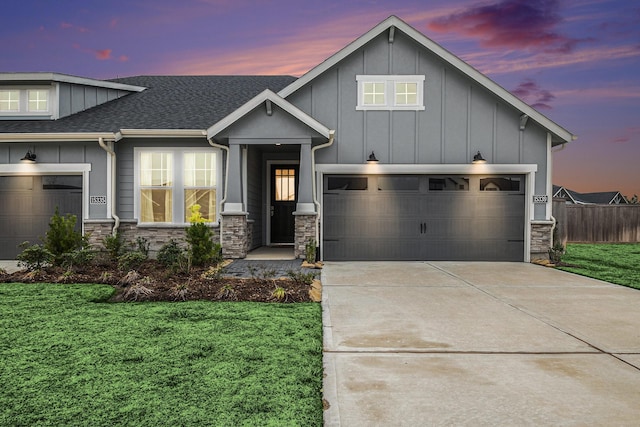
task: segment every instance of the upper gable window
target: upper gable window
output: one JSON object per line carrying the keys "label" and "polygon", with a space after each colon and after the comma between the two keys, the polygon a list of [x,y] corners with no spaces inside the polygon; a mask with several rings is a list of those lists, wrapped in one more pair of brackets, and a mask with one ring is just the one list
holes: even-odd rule
{"label": "upper gable window", "polygon": [[28,111],[33,112],[48,112],[49,91],[47,90],[28,90]]}
{"label": "upper gable window", "polygon": [[357,75],[356,78],[358,85],[358,100],[356,110],[425,110],[423,97],[424,75]]}
{"label": "upper gable window", "polygon": [[18,112],[20,109],[20,94],[19,90],[0,90],[0,111],[5,112]]}

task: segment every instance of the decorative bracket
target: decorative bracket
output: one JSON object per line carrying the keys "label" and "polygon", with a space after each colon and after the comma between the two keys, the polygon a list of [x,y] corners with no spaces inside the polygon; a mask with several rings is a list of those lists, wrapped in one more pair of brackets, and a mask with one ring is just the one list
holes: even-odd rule
{"label": "decorative bracket", "polygon": [[519,129],[522,131],[524,131],[529,118],[529,116],[525,114],[522,114],[520,117],[520,124]]}

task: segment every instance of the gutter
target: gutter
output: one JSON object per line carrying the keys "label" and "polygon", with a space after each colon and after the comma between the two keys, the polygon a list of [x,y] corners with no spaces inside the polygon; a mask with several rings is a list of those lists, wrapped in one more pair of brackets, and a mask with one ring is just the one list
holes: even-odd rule
{"label": "gutter", "polygon": [[316,236],[315,237],[316,245],[317,249],[320,245],[320,234],[319,227],[321,211],[321,207],[317,197],[316,170],[315,152],[320,149],[330,147],[334,142],[335,134],[335,130],[329,130],[329,139],[327,143],[318,145],[311,149],[312,171],[312,190],[313,202],[316,208],[317,213],[316,217],[315,232]]}
{"label": "gutter", "polygon": [[[220,149],[226,151],[225,168],[224,187],[223,196],[220,203],[220,214],[221,212],[227,197],[228,180],[229,170],[229,147],[215,143],[212,138],[207,138],[207,140],[212,147]],[[223,237],[222,228],[222,221],[219,221],[220,227],[220,242],[222,245],[222,235]]]}
{"label": "gutter", "polygon": [[115,202],[116,198],[116,194],[115,190],[116,186],[116,155],[114,150],[105,143],[103,137],[99,137],[98,142],[101,148],[103,149],[108,153],[111,165],[111,167],[108,171],[108,175],[110,175],[111,194],[109,195],[111,208],[111,216],[114,221],[114,225],[112,231],[112,235],[114,236],[117,234],[120,223],[120,219],[116,212],[116,206]]}

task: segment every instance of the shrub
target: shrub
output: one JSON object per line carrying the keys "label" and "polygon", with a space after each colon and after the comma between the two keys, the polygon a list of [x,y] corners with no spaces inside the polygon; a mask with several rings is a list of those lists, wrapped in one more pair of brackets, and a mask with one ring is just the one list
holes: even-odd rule
{"label": "shrub", "polygon": [[216,252],[216,246],[213,241],[213,234],[209,226],[205,223],[205,219],[200,215],[200,205],[196,204],[190,207],[192,214],[189,219],[190,225],[186,230],[186,240],[190,247],[191,264],[200,266],[214,261],[219,256]]}
{"label": "shrub", "polygon": [[128,252],[118,257],[118,266],[120,270],[126,271],[133,270],[137,268],[147,259],[146,255],[140,252],[136,251],[131,251],[133,252]]}
{"label": "shrub", "polygon": [[44,245],[37,244],[29,246],[29,242],[24,242],[19,246],[24,249],[17,257],[18,265],[30,271],[35,271],[39,270],[53,262],[54,256]]}
{"label": "shrub", "polygon": [[72,251],[65,253],[61,256],[62,260],[61,266],[72,269],[76,267],[89,264],[95,258],[96,254],[91,248],[83,247]]}
{"label": "shrub", "polygon": [[305,261],[308,263],[312,264],[316,262],[316,244],[314,239],[312,239],[306,243],[305,248]]}
{"label": "shrub", "polygon": [[122,255],[124,251],[124,243],[120,233],[116,232],[115,234],[111,234],[106,236],[102,239],[103,244],[107,252],[112,259],[112,260],[116,261],[120,255]]}
{"label": "shrub", "polygon": [[61,265],[63,260],[63,254],[88,246],[87,239],[81,233],[75,230],[77,219],[76,215],[68,214],[64,216],[60,215],[58,207],[57,206],[54,215],[51,219],[49,225],[49,229],[46,234],[44,241],[45,248],[53,254],[53,263],[56,265]]}
{"label": "shrub", "polygon": [[166,268],[176,271],[182,265],[187,261],[187,258],[184,250],[173,238],[169,242],[162,246],[158,253],[157,258],[158,262]]}
{"label": "shrub", "polygon": [[291,280],[299,284],[307,285],[311,285],[316,277],[318,273],[312,272],[307,273],[300,271],[288,270],[287,274]]}
{"label": "shrub", "polygon": [[150,246],[149,240],[143,237],[139,236],[136,239],[135,247],[137,252],[143,253],[147,258],[148,258]]}

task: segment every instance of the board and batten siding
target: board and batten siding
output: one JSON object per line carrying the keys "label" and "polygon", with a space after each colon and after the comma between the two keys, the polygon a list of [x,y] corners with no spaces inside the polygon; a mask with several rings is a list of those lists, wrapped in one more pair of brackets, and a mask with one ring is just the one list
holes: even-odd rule
{"label": "board and batten siding", "polygon": [[[393,43],[389,43],[386,33],[379,36],[291,95],[287,99],[331,129],[337,129],[335,144],[316,153],[316,162],[327,164],[362,164],[373,150],[382,164],[468,164],[478,149],[491,164],[537,164],[535,194],[546,194],[547,134],[541,126],[530,119],[524,131],[520,131],[520,112],[414,41],[400,31],[396,31]],[[357,97],[356,75],[425,75],[424,95],[425,111],[356,111]],[[535,219],[544,219],[546,210],[543,204],[535,207]]]}
{"label": "board and batten siding", "polygon": [[67,83],[59,83],[59,108],[58,113],[60,118],[65,117],[96,106],[121,97],[130,93],[126,91]]}

